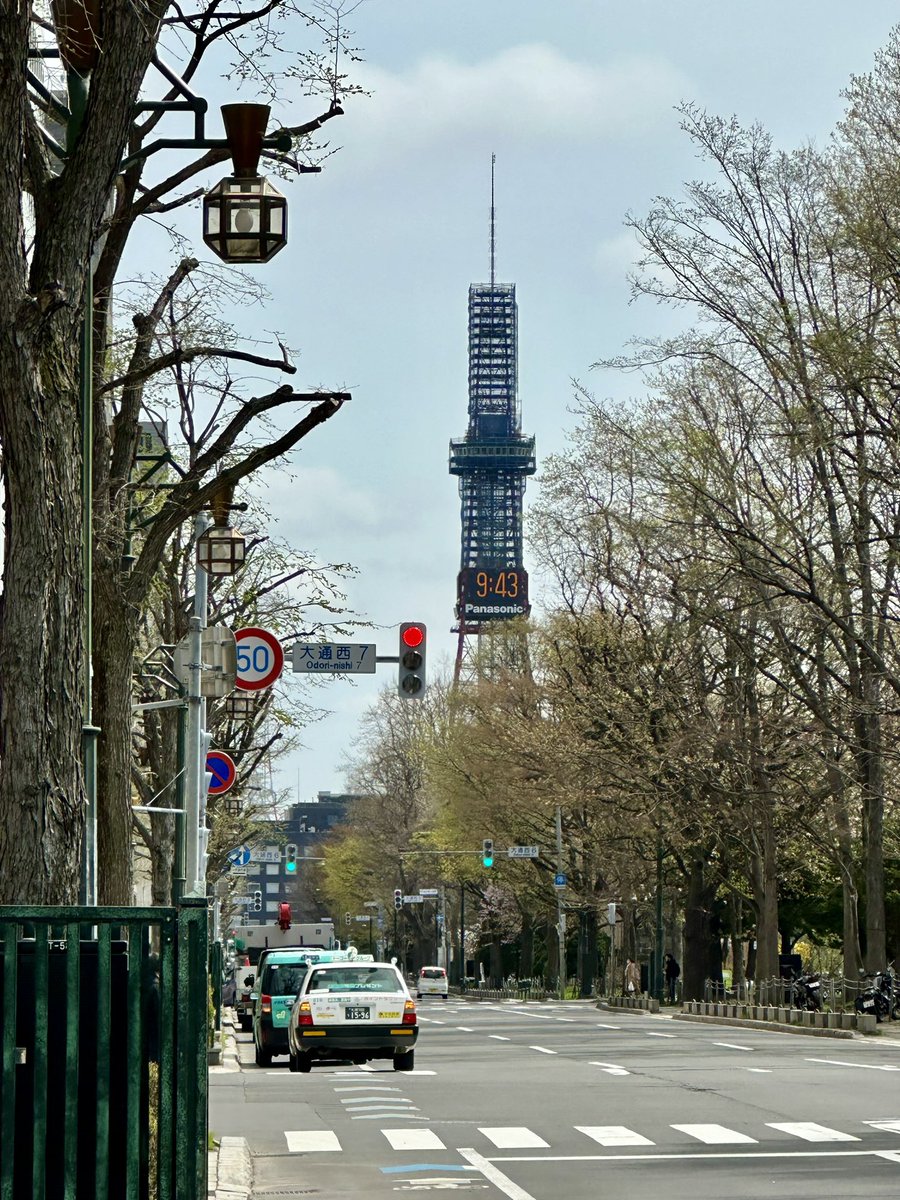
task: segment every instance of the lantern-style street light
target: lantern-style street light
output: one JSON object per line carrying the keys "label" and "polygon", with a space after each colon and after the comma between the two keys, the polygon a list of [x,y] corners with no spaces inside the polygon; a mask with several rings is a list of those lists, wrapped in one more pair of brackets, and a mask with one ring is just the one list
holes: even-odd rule
{"label": "lantern-style street light", "polygon": [[243,535],[229,524],[229,513],[232,507],[233,487],[221,489],[214,497],[211,506],[213,524],[196,539],[197,564],[213,577],[223,577],[235,574],[245,561],[245,541]]}
{"label": "lantern-style street light", "polygon": [[239,103],[221,106],[222,115],[235,172],[221,181],[205,195],[203,202],[203,237],[206,244],[224,261],[234,263],[266,263],[287,244],[287,200],[264,176],[258,174],[258,165],[270,109],[262,104]]}

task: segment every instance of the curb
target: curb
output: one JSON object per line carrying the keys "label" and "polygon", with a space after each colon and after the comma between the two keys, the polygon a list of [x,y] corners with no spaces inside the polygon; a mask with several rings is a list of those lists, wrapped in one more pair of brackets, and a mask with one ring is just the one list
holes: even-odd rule
{"label": "curb", "polygon": [[801,1026],[773,1021],[764,1021],[747,1018],[735,1018],[683,1013],[677,1013],[672,1016],[674,1020],[767,1030],[820,1037],[827,1037],[848,1040],[854,1040],[857,1035],[851,1030],[821,1028],[810,1026]]}
{"label": "curb", "polygon": [[223,1137],[217,1151],[210,1151],[208,1166],[208,1197],[212,1200],[248,1200],[252,1192],[252,1161],[246,1139],[239,1137]]}

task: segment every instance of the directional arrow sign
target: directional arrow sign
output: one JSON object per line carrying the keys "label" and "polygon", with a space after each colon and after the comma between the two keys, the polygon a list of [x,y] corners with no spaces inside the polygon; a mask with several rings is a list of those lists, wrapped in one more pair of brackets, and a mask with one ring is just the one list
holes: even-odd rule
{"label": "directional arrow sign", "polygon": [[223,795],[233,787],[236,777],[236,766],[232,758],[225,752],[218,750],[212,750],[207,753],[206,760],[206,771],[211,777],[208,790],[209,795],[216,796]]}
{"label": "directional arrow sign", "polygon": [[242,845],[231,850],[227,856],[229,862],[234,866],[243,867],[250,863],[251,859],[251,851],[248,846]]}

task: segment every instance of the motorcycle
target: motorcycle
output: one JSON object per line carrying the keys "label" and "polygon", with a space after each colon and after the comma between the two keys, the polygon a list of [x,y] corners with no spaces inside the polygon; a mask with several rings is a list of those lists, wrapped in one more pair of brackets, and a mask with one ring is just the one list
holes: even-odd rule
{"label": "motorcycle", "polygon": [[819,975],[815,973],[807,973],[793,977],[791,989],[791,1006],[809,1011],[822,1011],[821,983]]}
{"label": "motorcycle", "polygon": [[862,975],[868,982],[862,987],[854,1003],[855,1010],[859,1013],[875,1015],[876,1021],[880,1024],[885,1018],[900,1019],[900,999],[892,970],[888,969],[882,972]]}

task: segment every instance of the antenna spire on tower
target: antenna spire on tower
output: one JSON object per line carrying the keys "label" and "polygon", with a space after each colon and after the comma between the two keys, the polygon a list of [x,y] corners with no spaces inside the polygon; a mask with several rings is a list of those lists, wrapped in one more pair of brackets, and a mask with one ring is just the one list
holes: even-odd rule
{"label": "antenna spire on tower", "polygon": [[496,248],[495,229],[495,195],[494,182],[496,154],[492,153],[491,164],[491,197],[490,220],[490,285],[492,289],[495,285],[495,252]]}

